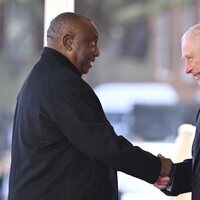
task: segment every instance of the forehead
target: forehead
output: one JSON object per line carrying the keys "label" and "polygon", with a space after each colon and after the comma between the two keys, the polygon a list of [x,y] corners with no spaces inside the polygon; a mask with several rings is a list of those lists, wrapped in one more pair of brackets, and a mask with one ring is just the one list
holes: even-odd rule
{"label": "forehead", "polygon": [[81,30],[83,34],[88,36],[86,37],[91,37],[95,39],[98,39],[98,35],[99,35],[95,24],[91,21],[89,20],[84,20],[84,22],[82,24]]}
{"label": "forehead", "polygon": [[190,54],[197,50],[198,44],[197,46],[198,41],[197,43],[198,40],[195,38],[189,35],[185,35],[182,39],[182,43],[181,45],[182,49],[182,53],[185,54]]}

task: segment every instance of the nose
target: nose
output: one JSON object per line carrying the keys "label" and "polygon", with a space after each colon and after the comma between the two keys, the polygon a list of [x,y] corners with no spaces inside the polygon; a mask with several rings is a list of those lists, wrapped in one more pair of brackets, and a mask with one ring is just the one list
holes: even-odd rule
{"label": "nose", "polygon": [[94,57],[99,57],[100,55],[100,51],[98,47],[98,45],[95,49],[94,55],[96,56]]}
{"label": "nose", "polygon": [[185,73],[188,74],[192,72],[192,67],[189,65],[185,65]]}

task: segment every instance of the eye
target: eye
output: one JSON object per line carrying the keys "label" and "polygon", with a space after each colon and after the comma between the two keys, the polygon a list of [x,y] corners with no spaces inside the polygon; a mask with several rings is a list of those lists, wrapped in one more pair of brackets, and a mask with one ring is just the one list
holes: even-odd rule
{"label": "eye", "polygon": [[91,43],[90,41],[90,46],[92,47],[96,47],[97,46],[97,42],[96,41],[92,41]]}
{"label": "eye", "polygon": [[188,57],[187,59],[190,63],[192,61],[192,57]]}
{"label": "eye", "polygon": [[190,62],[194,59],[193,58],[192,56],[185,56],[187,57],[183,58],[184,61]]}

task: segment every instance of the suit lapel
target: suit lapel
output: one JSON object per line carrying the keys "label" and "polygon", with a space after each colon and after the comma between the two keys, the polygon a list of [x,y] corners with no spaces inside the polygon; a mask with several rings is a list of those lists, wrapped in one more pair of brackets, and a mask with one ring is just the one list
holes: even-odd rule
{"label": "suit lapel", "polygon": [[193,168],[195,168],[195,164],[198,159],[198,157],[200,149],[200,114],[199,116],[200,112],[200,108],[197,114],[196,123],[196,130],[195,137],[193,143],[192,149],[193,161]]}

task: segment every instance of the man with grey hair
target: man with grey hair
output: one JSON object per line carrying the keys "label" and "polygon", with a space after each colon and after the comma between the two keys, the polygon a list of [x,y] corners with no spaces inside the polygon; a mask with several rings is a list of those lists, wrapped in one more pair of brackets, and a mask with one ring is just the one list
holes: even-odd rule
{"label": "man with grey hair", "polygon": [[[200,120],[199,109],[196,119],[196,130],[195,137],[193,142],[192,151],[192,159],[187,159],[180,163],[174,164],[176,169],[174,174],[171,178],[167,184],[165,178],[161,178],[154,184],[158,189],[168,188],[163,190],[164,193],[171,196],[176,196],[182,193],[192,192],[192,200],[200,200]],[[196,24],[188,29],[183,35],[182,40],[182,57],[184,61],[185,72],[192,75],[196,80],[200,87],[200,24]]]}
{"label": "man with grey hair", "polygon": [[123,137],[118,135],[114,132],[113,128],[106,118],[98,98],[92,89],[82,78],[82,74],[87,74],[93,63],[100,54],[98,46],[98,32],[94,23],[86,17],[75,13],[62,13],[52,20],[47,33],[47,47],[44,48],[40,59],[33,68],[25,82],[18,96],[14,120],[12,143],[12,156],[9,187],[9,200],[118,200],[117,177],[118,170],[153,184],[157,180],[159,176],[169,176],[173,165],[170,159],[160,158],[133,145]]}

